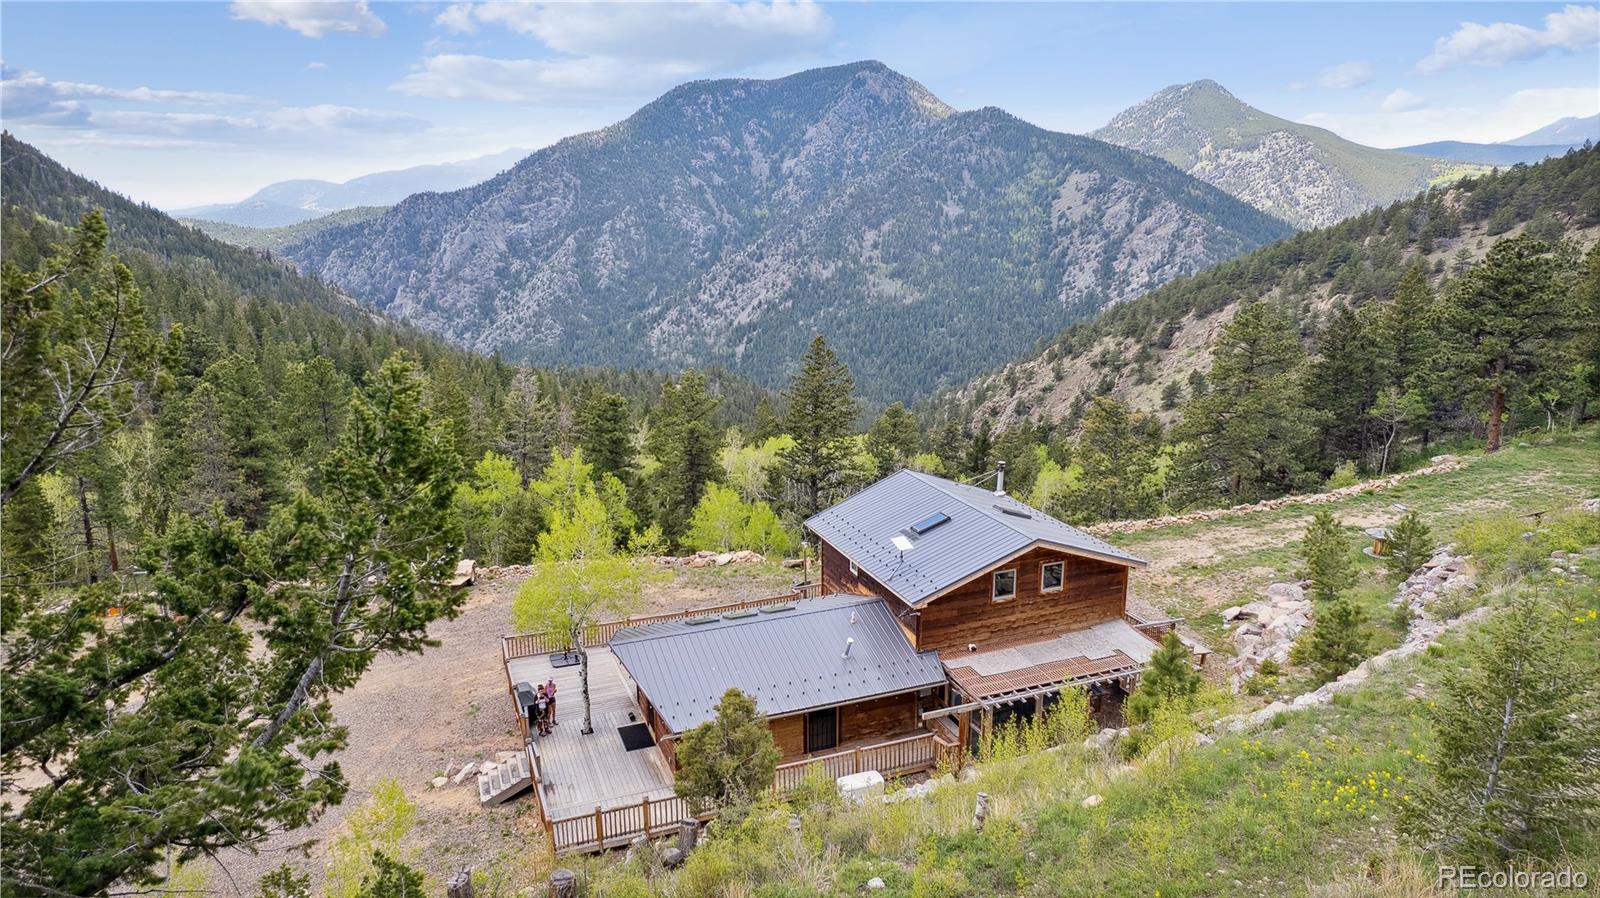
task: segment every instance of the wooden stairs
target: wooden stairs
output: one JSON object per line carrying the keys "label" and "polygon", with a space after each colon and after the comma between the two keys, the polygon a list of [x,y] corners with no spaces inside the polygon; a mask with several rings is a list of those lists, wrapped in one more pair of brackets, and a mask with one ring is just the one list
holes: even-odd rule
{"label": "wooden stairs", "polygon": [[486,763],[478,774],[478,787],[481,805],[486,806],[501,804],[519,795],[532,785],[533,779],[527,752],[500,752],[495,763]]}

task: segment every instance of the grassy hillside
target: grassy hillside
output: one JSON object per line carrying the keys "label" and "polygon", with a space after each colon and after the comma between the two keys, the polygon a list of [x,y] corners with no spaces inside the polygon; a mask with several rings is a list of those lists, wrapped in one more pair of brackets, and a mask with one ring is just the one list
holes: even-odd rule
{"label": "grassy hillside", "polygon": [[1600,237],[1600,149],[1588,149],[1532,166],[1519,166],[1491,176],[1463,180],[1322,229],[1300,233],[1118,305],[1049,339],[1029,356],[981,376],[932,400],[928,417],[976,426],[986,420],[997,428],[1023,421],[1073,420],[1089,398],[1108,392],[1141,409],[1163,411],[1162,393],[1171,383],[1185,389],[1190,373],[1209,369],[1211,343],[1243,298],[1276,298],[1292,303],[1306,337],[1314,334],[1320,317],[1337,301],[1356,305],[1389,298],[1406,266],[1420,258],[1435,284],[1483,255],[1495,241],[1533,226],[1539,234],[1565,235],[1586,247]]}
{"label": "grassy hillside", "polygon": [[[1432,894],[1435,861],[1401,830],[1400,814],[1430,773],[1440,746],[1427,714],[1441,697],[1440,680],[1462,663],[1464,647],[1486,638],[1481,623],[1447,634],[1436,647],[1396,663],[1326,706],[1280,713],[1260,729],[1199,741],[1172,723],[1173,742],[1130,762],[1115,745],[1110,752],[1070,743],[1058,750],[1020,755],[1004,748],[969,779],[942,782],[928,796],[889,804],[843,805],[825,782],[783,807],[761,809],[715,832],[680,871],[669,874],[646,857],[578,862],[594,894],[685,896],[781,895],[998,896],[1311,896],[1315,898],[1417,898]],[[1378,515],[1398,500],[1419,509],[1445,540],[1468,524],[1481,587],[1467,604],[1501,606],[1513,597],[1538,594],[1583,616],[1600,605],[1600,559],[1586,559],[1577,578],[1549,573],[1540,561],[1553,549],[1592,544],[1600,535],[1596,516],[1571,513],[1537,524],[1514,513],[1555,508],[1600,490],[1600,440],[1592,430],[1511,447],[1497,457],[1474,460],[1460,471],[1334,507],[1346,521]],[[1299,511],[1286,509],[1247,520],[1180,528],[1121,541],[1158,560],[1189,545],[1208,553],[1213,567],[1288,567],[1280,553],[1298,537]],[[1568,865],[1592,872],[1600,860],[1600,833],[1589,831],[1567,844],[1565,857],[1517,860],[1521,869]],[[1193,724],[1262,705],[1269,699],[1217,694]],[[1564,630],[1574,652],[1593,666],[1598,648],[1590,623]],[[971,820],[977,793],[988,793],[991,811],[985,830],[974,833]],[[1209,573],[1180,567],[1171,576],[1201,582]],[[1259,543],[1239,541],[1240,532],[1265,534]],[[868,892],[873,877],[885,887]]]}
{"label": "grassy hillside", "polygon": [[276,251],[291,244],[305,240],[326,229],[369,220],[377,217],[387,210],[387,206],[366,206],[342,210],[303,222],[276,227],[251,227],[219,221],[196,218],[182,218],[178,220],[220,241],[249,249]]}

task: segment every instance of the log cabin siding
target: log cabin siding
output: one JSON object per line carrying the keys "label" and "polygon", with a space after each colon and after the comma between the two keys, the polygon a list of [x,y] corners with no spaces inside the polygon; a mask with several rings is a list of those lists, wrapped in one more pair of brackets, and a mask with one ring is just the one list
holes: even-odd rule
{"label": "log cabin siding", "polygon": [[822,573],[822,594],[842,593],[893,598],[893,593],[887,590],[873,578],[864,572],[850,573],[850,560],[826,541],[819,541],[821,549]]}
{"label": "log cabin siding", "polygon": [[798,714],[782,717],[769,719],[769,724],[775,742],[781,754],[780,760],[788,760],[796,756],[804,754],[805,740],[805,714]]}
{"label": "log cabin siding", "polygon": [[[987,649],[1010,642],[1045,638],[1120,617],[1125,606],[1128,569],[1123,566],[1077,556],[1071,556],[1049,548],[1036,548],[1013,560],[997,564],[944,595],[934,599],[922,608],[917,647],[920,652],[936,648],[947,662],[966,652],[969,643]],[[998,602],[992,599],[992,573],[1013,568],[1018,572],[1016,597]],[[1053,561],[1065,561],[1065,589],[1046,593],[1040,591],[1041,565]]]}
{"label": "log cabin siding", "polygon": [[920,724],[918,696],[914,691],[844,706],[840,710],[840,743],[863,739],[882,741],[906,735]]}

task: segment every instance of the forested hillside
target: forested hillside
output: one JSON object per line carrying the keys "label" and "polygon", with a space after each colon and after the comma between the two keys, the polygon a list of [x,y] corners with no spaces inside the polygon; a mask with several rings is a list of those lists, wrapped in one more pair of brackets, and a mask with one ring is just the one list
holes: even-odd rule
{"label": "forested hillside", "polygon": [[1079,520],[1142,516],[1161,510],[1231,502],[1309,488],[1331,476],[1338,482],[1386,470],[1458,438],[1498,443],[1500,431],[1565,426],[1593,413],[1600,295],[1600,150],[1591,149],[1440,188],[1328,228],[1299,234],[1166,286],[1059,333],[1034,354],[939,397],[920,414],[947,469],[981,472],[997,457],[1010,460],[1018,488],[1062,516]]}
{"label": "forested hillside", "polygon": [[876,63],[859,63],[769,80],[695,82],[675,89],[615,126],[562,141],[485,184],[453,193],[412,197],[373,221],[330,229],[286,250],[286,256],[374,306],[470,347],[531,361],[669,367],[718,362],[771,387],[784,381],[814,332],[826,333],[874,403],[913,398],[971,375],[1074,319],[1287,233],[1282,223],[1158,161],[1087,138],[1047,132],[993,109],[957,113],[916,83]]}
{"label": "forested hillside", "polygon": [[180,218],[181,222],[221,241],[249,249],[266,250],[280,250],[289,245],[303,241],[328,228],[369,220],[382,214],[387,206],[362,206],[330,213],[301,222],[273,227],[255,227],[201,218]]}

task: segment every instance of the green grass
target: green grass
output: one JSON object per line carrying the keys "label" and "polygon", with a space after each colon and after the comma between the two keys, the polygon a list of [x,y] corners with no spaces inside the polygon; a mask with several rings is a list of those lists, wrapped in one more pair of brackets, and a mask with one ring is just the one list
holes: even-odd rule
{"label": "green grass", "polygon": [[[1442,673],[1459,661],[1461,645],[1479,636],[1471,629],[1452,634],[1433,649],[1399,662],[1326,707],[1282,713],[1265,728],[1182,750],[1157,749],[1134,767],[1080,746],[980,765],[971,782],[946,782],[925,799],[850,807],[820,788],[785,806],[763,808],[719,828],[676,873],[643,862],[591,861],[584,866],[592,894],[683,896],[845,896],[865,894],[868,879],[882,878],[885,896],[1106,896],[1110,898],[1201,898],[1205,896],[1378,896],[1400,898],[1427,895],[1432,861],[1399,831],[1399,814],[1415,781],[1426,776],[1435,740],[1424,713]],[[1582,617],[1600,603],[1600,561],[1589,561],[1576,584],[1540,569],[1521,578],[1510,587],[1566,590]],[[1562,862],[1593,872],[1600,857],[1600,843],[1590,833]],[[1579,530],[1565,525],[1546,527],[1531,539],[1545,552]],[[989,795],[991,814],[981,834],[971,827],[972,808],[979,791]],[[1486,601],[1508,594],[1504,586],[1483,593]],[[1570,638],[1594,639],[1584,624]],[[1083,807],[1088,795],[1102,796],[1097,807]],[[1180,737],[1168,745],[1192,745]],[[798,814],[798,832],[788,824]]]}

